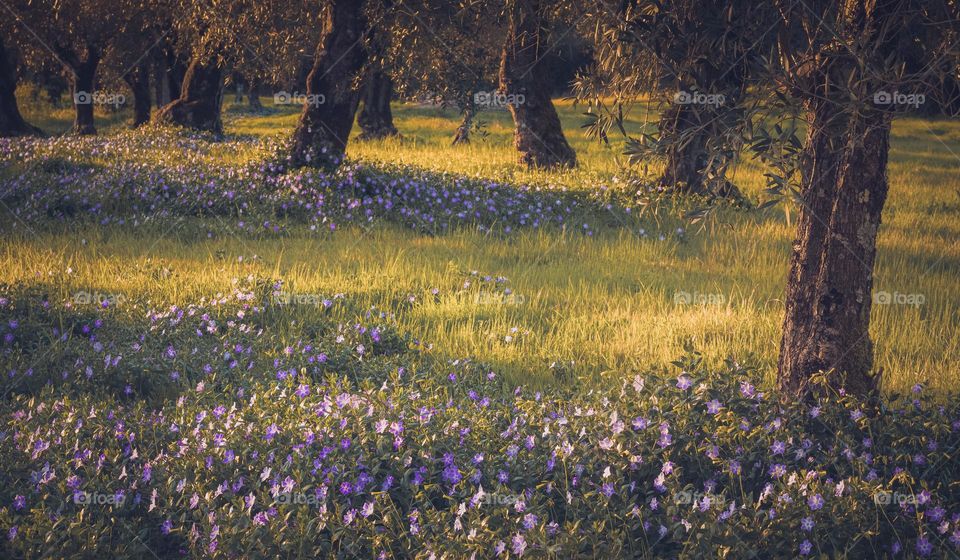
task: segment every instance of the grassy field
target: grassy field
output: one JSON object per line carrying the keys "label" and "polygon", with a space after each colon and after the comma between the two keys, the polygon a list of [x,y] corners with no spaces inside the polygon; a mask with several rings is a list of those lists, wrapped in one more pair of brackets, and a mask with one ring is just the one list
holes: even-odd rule
{"label": "grassy field", "polygon": [[[42,282],[66,296],[84,288],[170,305],[227,290],[232,279],[252,274],[280,279],[298,293],[343,293],[360,303],[393,313],[399,329],[429,344],[433,353],[450,358],[473,357],[497,367],[509,380],[538,387],[556,383],[561,369],[594,379],[620,379],[632,371],[666,367],[689,343],[714,364],[729,356],[759,367],[769,381],[774,373],[783,311],[782,297],[796,208],[778,207],[764,213],[726,210],[704,225],[688,226],[670,210],[636,219],[588,225],[589,235],[572,223],[562,228],[523,229],[506,237],[467,227],[440,235],[427,235],[383,221],[366,228],[351,225],[325,237],[298,227],[281,236],[204,236],[202,225],[173,224],[146,232],[109,224],[37,231],[11,223],[0,240],[0,283]],[[960,243],[960,122],[902,119],[895,123],[890,169],[891,189],[880,234],[874,290],[903,295],[922,295],[922,305],[874,305],[871,326],[878,368],[883,368],[885,389],[902,391],[921,381],[936,390],[955,389],[960,379]],[[516,167],[509,114],[489,111],[481,115],[487,135],[462,148],[449,146],[458,118],[455,111],[408,104],[396,104],[394,117],[402,138],[370,143],[350,142],[350,158],[578,191],[619,190],[617,146],[605,147],[583,138],[581,109],[561,101],[558,109],[580,164],[576,171],[530,172]],[[271,109],[266,115],[251,115],[227,106],[226,131],[236,142],[210,151],[210,161],[237,166],[260,155],[252,142],[259,137],[289,133],[298,118],[292,109]],[[479,298],[457,289],[474,276],[506,277],[512,295]],[[69,110],[54,113],[27,104],[24,116],[51,132],[69,128]],[[733,180],[755,201],[763,187],[762,171],[750,161],[739,165]],[[102,134],[113,134],[123,128],[123,113],[97,121]],[[655,116],[645,109],[634,112],[633,130]],[[175,152],[159,147],[157,157],[176,158]]]}
{"label": "grassy field", "polygon": [[[466,147],[448,146],[458,116],[429,107],[396,105],[400,139],[349,146],[350,159],[335,172],[286,168],[284,139],[297,119],[292,108],[255,115],[228,106],[225,138],[169,129],[124,130],[124,112],[101,119],[101,137],[0,140],[0,558],[582,558],[819,558],[954,557],[960,549],[958,316],[960,123],[901,119],[894,128],[890,197],[879,242],[872,333],[888,399],[868,399],[824,391],[813,400],[783,401],[770,392],[780,338],[785,278],[796,208],[774,207],[763,213],[725,206],[700,225],[681,219],[694,202],[661,197],[654,208],[639,206],[613,149],[591,144],[580,135],[578,109],[561,102],[560,111],[581,163],[577,170],[549,173],[517,169],[507,113],[484,113],[485,134]],[[70,114],[26,105],[27,116],[51,132],[68,130]],[[735,182],[754,201],[762,190],[762,170],[747,161],[736,170]]]}

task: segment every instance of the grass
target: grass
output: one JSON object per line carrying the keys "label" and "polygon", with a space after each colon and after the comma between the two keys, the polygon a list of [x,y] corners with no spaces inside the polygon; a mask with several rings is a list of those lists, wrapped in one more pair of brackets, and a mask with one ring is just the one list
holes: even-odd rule
{"label": "grass", "polygon": [[[782,299],[796,208],[761,213],[725,211],[701,228],[689,228],[670,213],[645,220],[650,234],[642,237],[636,225],[598,229],[592,237],[570,230],[525,230],[505,238],[466,228],[433,237],[380,221],[367,231],[352,227],[323,238],[295,228],[287,236],[204,238],[199,227],[162,227],[149,236],[116,226],[90,226],[35,232],[6,227],[0,242],[0,282],[41,282],[57,287],[64,296],[82,288],[175,304],[228,289],[232,278],[254,274],[280,279],[299,293],[345,293],[359,303],[394,313],[398,327],[429,344],[433,353],[451,357],[475,357],[496,366],[510,381],[540,387],[557,382],[555,363],[583,375],[619,379],[632,370],[665,367],[691,344],[714,363],[730,356],[760,367],[770,381],[775,369],[783,310]],[[880,235],[874,289],[894,294],[923,294],[923,305],[875,305],[870,332],[876,344],[876,367],[884,369],[884,389],[902,392],[918,381],[940,391],[955,389],[960,379],[960,295],[956,289],[960,266],[960,122],[905,119],[895,122],[889,174],[891,187]],[[394,117],[402,138],[368,143],[350,142],[350,158],[397,163],[439,171],[571,189],[617,188],[618,146],[603,147],[582,137],[580,109],[558,101],[561,119],[581,165],[575,171],[528,171],[517,166],[508,113],[483,112],[485,136],[464,147],[449,146],[459,116],[454,111],[408,104],[395,104]],[[298,118],[291,108],[271,108],[265,115],[251,115],[226,107],[226,130],[241,141],[212,151],[210,158],[222,164],[238,164],[257,155],[245,139],[289,133]],[[472,271],[507,278],[516,298],[481,302],[455,293]],[[762,170],[752,162],[742,163],[734,180],[748,196],[757,198],[763,186]],[[51,132],[68,130],[70,114],[63,110],[38,119],[41,107],[27,105],[24,116]],[[125,126],[122,111],[97,124],[102,134],[111,134]],[[687,228],[685,235],[659,240],[656,232]],[[631,126],[636,130],[653,114],[641,111]],[[682,292],[706,303],[677,304]],[[447,288],[442,297],[431,297],[430,288]]]}

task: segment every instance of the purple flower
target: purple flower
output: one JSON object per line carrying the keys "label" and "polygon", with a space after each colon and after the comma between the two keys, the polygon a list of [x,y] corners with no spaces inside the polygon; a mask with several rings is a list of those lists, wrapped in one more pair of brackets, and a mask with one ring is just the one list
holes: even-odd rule
{"label": "purple flower", "polygon": [[821,495],[822,494],[816,494],[809,497],[807,501],[809,508],[813,511],[817,511],[821,509],[824,505],[825,501]]}
{"label": "purple flower", "polygon": [[537,525],[538,521],[538,517],[531,513],[527,513],[523,518],[522,525],[524,529],[528,531],[532,529]]}
{"label": "purple flower", "polygon": [[457,484],[461,479],[462,481],[462,476],[459,470],[455,464],[450,464],[444,468],[442,475],[444,480],[450,484],[453,485]]}
{"label": "purple flower", "polygon": [[16,511],[22,510],[25,506],[26,502],[24,495],[16,495],[13,501],[13,506]]}
{"label": "purple flower", "polygon": [[162,523],[161,527],[161,531],[164,535],[168,535],[172,530],[173,526],[172,522],[169,518]]}
{"label": "purple flower", "polygon": [[717,399],[713,399],[713,400],[707,403],[707,412],[712,415],[717,414],[723,406]]}
{"label": "purple flower", "polygon": [[360,512],[362,517],[367,518],[373,514],[374,510],[374,502],[370,501],[365,503],[362,507]]}
{"label": "purple flower", "polygon": [[677,380],[676,387],[682,390],[688,390],[692,385],[692,378],[687,375],[680,375]]}
{"label": "purple flower", "polygon": [[812,544],[809,540],[805,540],[800,544],[799,551],[800,549],[800,554],[806,556],[811,552],[812,548]]}
{"label": "purple flower", "polygon": [[270,442],[279,432],[279,430],[276,424],[272,423],[266,430],[265,439]]}
{"label": "purple flower", "polygon": [[920,536],[917,540],[915,547],[917,553],[921,556],[926,556],[930,555],[933,549],[933,545],[926,537]]}
{"label": "purple flower", "polygon": [[512,537],[511,542],[511,549],[513,553],[519,557],[522,557],[525,550],[527,546],[527,544],[523,536],[518,533]]}

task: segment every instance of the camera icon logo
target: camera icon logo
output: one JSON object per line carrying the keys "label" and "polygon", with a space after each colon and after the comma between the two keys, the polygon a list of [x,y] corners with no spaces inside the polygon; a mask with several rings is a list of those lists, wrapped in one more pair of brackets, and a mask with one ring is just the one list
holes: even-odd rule
{"label": "camera icon logo", "polygon": [[87,105],[91,104],[93,100],[93,96],[91,93],[84,91],[78,91],[73,94],[74,102],[77,105]]}
{"label": "camera icon logo", "polygon": [[291,94],[285,91],[280,91],[274,95],[274,105],[286,105],[291,103]]}
{"label": "camera icon logo", "polygon": [[891,93],[883,90],[874,93],[874,103],[878,105],[890,105],[893,101],[893,97]]}

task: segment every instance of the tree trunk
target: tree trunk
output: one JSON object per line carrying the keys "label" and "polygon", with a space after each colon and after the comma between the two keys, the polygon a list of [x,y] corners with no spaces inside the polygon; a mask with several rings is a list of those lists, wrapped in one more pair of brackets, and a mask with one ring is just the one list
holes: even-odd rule
{"label": "tree trunk", "polygon": [[165,58],[154,56],[151,61],[151,70],[153,74],[152,84],[154,92],[153,99],[154,107],[159,108],[170,102],[168,90],[167,91]]}
{"label": "tree trunk", "polygon": [[181,58],[168,43],[163,50],[163,79],[166,92],[162,102],[158,101],[159,109],[176,100],[182,89],[183,83],[188,67]]}
{"label": "tree trunk", "polygon": [[366,50],[357,43],[363,39],[367,24],[363,13],[365,0],[334,0],[326,9],[321,37],[314,59],[314,63],[307,80],[307,100],[294,133],[291,160],[293,166],[313,166],[331,169],[339,165],[345,153],[347,142],[355,117],[359,96],[354,83],[367,58]]}
{"label": "tree trunk", "polygon": [[515,146],[520,154],[520,163],[533,167],[572,167],[576,165],[576,155],[564,137],[559,117],[552,103],[544,74],[545,66],[539,63],[544,53],[542,44],[539,0],[516,0],[510,10],[508,33],[502,53],[499,76],[500,88],[506,99],[515,124]]}
{"label": "tree trunk", "polygon": [[809,102],[811,120],[804,156],[802,199],[797,236],[794,242],[785,300],[786,309],[779,361],[778,387],[786,395],[802,395],[808,393],[810,376],[820,371],[831,372],[829,383],[835,388],[862,395],[877,389],[879,378],[872,375],[873,348],[868,331],[872,300],[873,267],[876,253],[876,237],[888,189],[886,171],[890,134],[890,116],[879,112],[863,113],[854,118],[840,116],[827,97]]}
{"label": "tree trunk", "polygon": [[41,131],[25,121],[19,111],[16,98],[17,76],[15,64],[6,49],[2,37],[0,37],[0,136],[5,137],[32,135],[42,135]]}
{"label": "tree trunk", "polygon": [[683,104],[673,104],[666,108],[661,115],[658,127],[661,136],[685,137],[683,142],[669,142],[666,154],[666,165],[659,183],[663,187],[677,190],[681,192],[703,194],[706,189],[704,182],[704,174],[707,168],[708,156],[704,138],[694,132],[699,125],[695,109]]}
{"label": "tree trunk", "polygon": [[249,108],[254,111],[262,112],[263,106],[260,98],[259,87],[259,81],[252,79],[247,79],[248,93],[248,100]]}
{"label": "tree trunk", "polygon": [[203,63],[195,58],[191,63],[184,77],[179,98],[160,109],[157,115],[157,121],[163,123],[171,123],[202,131],[208,131],[220,135],[223,131],[221,113],[224,80],[222,70],[216,62],[211,60]]}
{"label": "tree trunk", "polygon": [[393,92],[393,87],[391,77],[381,69],[377,69],[369,73],[363,87],[363,104],[357,118],[357,122],[362,132],[357,139],[364,140],[380,139],[398,135],[398,131],[394,126],[390,104]]}
{"label": "tree trunk", "polygon": [[96,135],[94,112],[95,77],[100,58],[99,51],[88,47],[87,58],[79,63],[74,63],[73,71],[72,90],[75,109],[75,119],[72,133],[80,135]]}
{"label": "tree trunk", "polygon": [[149,123],[151,115],[151,104],[150,69],[147,62],[141,62],[138,66],[127,73],[124,78],[133,95],[134,119],[132,125],[133,128],[137,128],[145,124]]}
{"label": "tree trunk", "polygon": [[471,94],[470,98],[464,105],[462,113],[463,115],[461,123],[455,133],[452,145],[461,145],[470,143],[470,133],[475,112],[475,108],[472,96]]}

